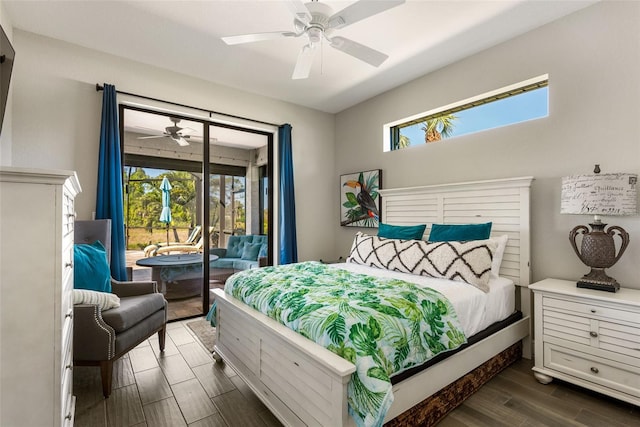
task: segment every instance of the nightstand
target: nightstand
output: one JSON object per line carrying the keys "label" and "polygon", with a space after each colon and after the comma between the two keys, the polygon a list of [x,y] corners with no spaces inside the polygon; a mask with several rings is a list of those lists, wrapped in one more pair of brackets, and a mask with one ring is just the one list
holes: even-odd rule
{"label": "nightstand", "polygon": [[636,405],[640,405],[640,290],[622,288],[616,293],[577,288],[574,281],[547,279],[528,286],[534,293],[535,345],[535,358],[534,375],[539,382],[546,384],[557,378]]}

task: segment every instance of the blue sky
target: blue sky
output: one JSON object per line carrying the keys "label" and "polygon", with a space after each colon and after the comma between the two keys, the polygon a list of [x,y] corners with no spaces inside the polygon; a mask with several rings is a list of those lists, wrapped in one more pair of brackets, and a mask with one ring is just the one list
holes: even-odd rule
{"label": "blue sky", "polygon": [[[454,115],[458,118],[454,122],[454,130],[451,137],[459,136],[475,132],[548,116],[548,86],[540,89],[514,96],[459,112]],[[401,134],[409,137],[412,145],[424,143],[424,133],[420,128],[423,124],[419,124],[401,129]]]}

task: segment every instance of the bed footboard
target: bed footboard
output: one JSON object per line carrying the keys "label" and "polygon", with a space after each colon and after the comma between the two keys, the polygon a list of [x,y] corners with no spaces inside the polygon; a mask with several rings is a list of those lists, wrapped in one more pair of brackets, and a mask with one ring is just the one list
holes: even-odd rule
{"label": "bed footboard", "polygon": [[[354,365],[226,294],[220,288],[211,291],[217,303],[217,340],[214,348],[217,355],[233,368],[244,381],[283,424],[289,426],[354,426],[356,422],[348,415],[347,386],[354,369]],[[530,318],[525,317],[468,348],[393,386],[394,402],[387,414],[386,423],[399,416],[392,424],[399,425],[425,416],[423,412],[407,411],[413,407],[420,407],[423,400],[432,396],[505,350],[510,348],[510,361],[521,356],[521,340],[528,335]],[[474,382],[479,386],[483,383],[475,376]],[[464,400],[465,396],[441,416]]]}
{"label": "bed footboard", "polygon": [[251,309],[220,290],[212,290],[217,306],[217,338],[214,352],[229,364],[283,424],[294,426],[343,426],[354,425],[347,411],[347,384],[355,369],[354,365],[281,325],[264,315]]}

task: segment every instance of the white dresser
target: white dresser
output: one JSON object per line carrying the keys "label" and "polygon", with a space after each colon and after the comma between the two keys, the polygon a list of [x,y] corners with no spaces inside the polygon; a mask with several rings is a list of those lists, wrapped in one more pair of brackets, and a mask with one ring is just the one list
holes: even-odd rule
{"label": "white dresser", "polygon": [[640,290],[622,288],[616,293],[577,288],[574,281],[547,279],[528,286],[534,293],[535,303],[535,361],[534,374],[541,383],[548,383],[555,377],[640,406]]}
{"label": "white dresser", "polygon": [[72,319],[73,255],[74,198],[81,190],[75,173],[68,171],[0,167],[0,426],[73,426],[75,399],[73,395]]}

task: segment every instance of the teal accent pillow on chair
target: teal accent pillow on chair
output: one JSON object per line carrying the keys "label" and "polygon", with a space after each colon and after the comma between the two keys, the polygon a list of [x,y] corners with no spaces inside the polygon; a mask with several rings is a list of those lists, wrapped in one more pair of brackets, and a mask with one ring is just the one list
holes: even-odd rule
{"label": "teal accent pillow on chair", "polygon": [[92,244],[74,244],[74,288],[105,292],[111,292],[111,275],[109,265],[107,261],[106,250],[100,241],[97,241]]}
{"label": "teal accent pillow on chair", "polygon": [[262,245],[261,243],[245,243],[242,252],[241,259],[244,260],[256,261]]}
{"label": "teal accent pillow on chair", "polygon": [[426,226],[425,224],[421,225],[411,226],[398,226],[381,223],[379,225],[378,237],[391,239],[412,240],[421,240],[423,236]]}
{"label": "teal accent pillow on chair", "polygon": [[476,224],[433,224],[428,240],[430,242],[458,241],[484,240],[489,238],[492,226],[492,222]]}

